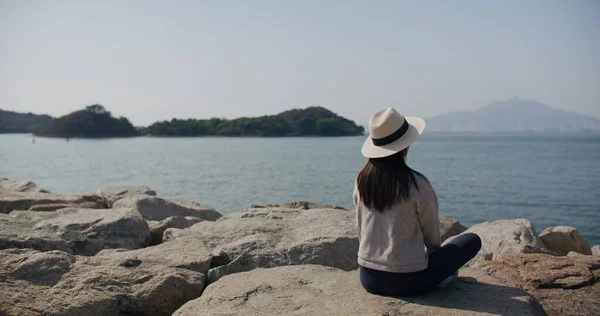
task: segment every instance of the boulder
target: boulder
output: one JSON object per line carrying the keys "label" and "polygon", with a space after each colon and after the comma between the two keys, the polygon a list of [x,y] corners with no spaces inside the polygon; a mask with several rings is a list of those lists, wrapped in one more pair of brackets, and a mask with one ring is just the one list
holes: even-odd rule
{"label": "boulder", "polygon": [[600,256],[600,245],[596,245],[591,248],[592,254],[592,255],[596,256]]}
{"label": "boulder", "polygon": [[25,180],[10,180],[6,178],[0,178],[0,190],[12,192],[22,192],[45,193],[50,193],[45,190],[38,187],[34,182]]}
{"label": "boulder", "polygon": [[281,204],[272,204],[256,205],[252,205],[250,209],[265,208],[279,208],[302,209],[307,210],[310,209],[319,209],[323,208],[328,209],[334,209],[345,210],[345,208],[338,206],[322,204],[312,202],[300,201],[296,201],[298,202],[293,202]]}
{"label": "boulder", "polygon": [[127,259],[120,261],[107,257],[87,257],[75,256],[59,251],[40,252],[30,249],[9,249],[0,251],[0,315],[94,316],[107,315],[170,315],[187,301],[199,297],[202,292],[204,284],[204,275],[194,271],[166,266],[133,259]]}
{"label": "boulder", "polygon": [[539,254],[519,254],[504,257],[496,260],[482,263],[480,268],[504,280],[518,284],[526,290],[539,301],[548,315],[600,315],[600,258],[594,256],[578,255],[568,257]]}
{"label": "boulder", "polygon": [[163,235],[166,241],[187,236],[199,237],[213,252],[213,266],[208,275],[208,283],[213,282],[225,275],[238,272],[251,270],[260,267],[264,268],[287,265],[318,264],[348,270],[358,269],[357,259],[358,243],[355,225],[355,212],[332,209],[315,209],[307,210],[283,208],[264,208],[260,209],[250,209],[245,212],[227,215],[214,222],[204,221],[182,230],[168,228]]}
{"label": "boulder", "polygon": [[161,221],[173,216],[178,216],[182,217],[189,216],[196,217],[204,220],[213,221],[223,216],[212,208],[203,207],[199,204],[195,202],[173,199],[169,200],[151,196],[139,195],[122,198],[114,203],[112,207],[119,208],[125,207],[136,209],[146,220],[155,221]]}
{"label": "boulder", "polygon": [[156,192],[148,187],[146,186],[106,186],[99,189],[98,193],[104,200],[108,207],[112,207],[115,202],[123,198],[130,196],[143,195],[152,196],[156,196]]}
{"label": "boulder", "polygon": [[38,209],[45,205],[68,205],[72,207],[101,208],[106,208],[103,199],[101,197],[94,195],[63,195],[50,193],[36,192],[16,192],[0,190],[0,213],[4,213],[7,214],[15,210],[40,210],[45,211],[48,209]]}
{"label": "boulder", "polygon": [[0,249],[15,248],[33,248],[41,251],[60,250],[70,253],[85,255],[93,255],[104,248],[120,248],[135,249],[145,246],[150,237],[150,231],[146,222],[137,211],[130,209],[86,209],[66,208],[51,212],[15,211],[8,215],[0,213]]}
{"label": "boulder", "polygon": [[162,243],[164,231],[169,228],[173,228],[182,229],[190,227],[195,224],[202,221],[202,219],[195,217],[185,216],[187,217],[177,216],[171,216],[159,222],[155,221],[147,221],[151,232],[151,240],[150,245],[157,245]]}
{"label": "boulder", "polygon": [[[543,243],[537,235],[531,222],[526,219],[516,219],[512,220],[500,220],[476,224],[468,229],[463,233],[475,233],[482,239],[482,247],[480,251],[466,266],[470,266],[484,260],[494,260],[503,256],[511,254],[526,253],[550,253],[545,247]],[[445,243],[450,241],[455,237],[450,237]]]}
{"label": "boulder", "polygon": [[451,237],[462,233],[468,229],[456,220],[449,218],[444,217],[440,217],[440,228],[441,240],[442,242]]}
{"label": "boulder", "polygon": [[348,271],[316,265],[300,265],[256,270],[227,276],[207,287],[201,297],[187,303],[175,312],[174,316],[231,315],[450,315],[543,315],[543,311],[534,299],[521,289],[513,285],[503,282],[480,271],[468,268],[461,270],[460,278],[446,287],[428,295],[419,297],[402,299],[372,295],[365,291],[360,284],[358,271]]}
{"label": "boulder", "polygon": [[152,265],[157,265],[175,268],[182,268],[202,273],[206,275],[210,266],[212,257],[211,252],[199,238],[192,237],[177,239],[154,246],[135,250],[121,249],[107,249],[98,253],[94,258],[99,258],[99,263],[108,262],[124,262],[128,260],[137,260]]}
{"label": "boulder", "polygon": [[538,235],[548,250],[552,251],[560,255],[566,255],[572,251],[590,256],[592,253],[590,246],[580,235],[576,228],[568,226],[558,226],[554,227],[549,227]]}
{"label": "boulder", "polygon": [[28,210],[31,211],[45,212],[54,211],[65,208],[79,208],[98,209],[102,209],[106,208],[105,205],[94,202],[84,202],[79,204],[67,204],[63,203],[51,204],[39,204],[31,206]]}

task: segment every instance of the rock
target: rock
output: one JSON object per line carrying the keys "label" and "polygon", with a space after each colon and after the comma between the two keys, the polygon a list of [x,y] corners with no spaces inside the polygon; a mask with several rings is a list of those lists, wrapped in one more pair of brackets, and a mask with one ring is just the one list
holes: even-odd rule
{"label": "rock", "polygon": [[113,207],[113,203],[123,198],[130,196],[143,195],[152,196],[156,196],[156,192],[148,187],[146,186],[106,186],[99,189],[98,193],[105,201],[108,207]]}
{"label": "rock", "polygon": [[187,216],[188,217],[176,216],[171,216],[159,222],[155,221],[148,221],[149,226],[151,233],[151,245],[157,245],[162,243],[164,231],[169,228],[173,228],[182,229],[190,227],[195,224],[202,221],[200,218]]}
{"label": "rock", "polygon": [[521,254],[508,256],[492,261],[482,263],[480,268],[504,280],[516,283],[525,289],[539,301],[548,315],[600,315],[600,258],[592,256],[587,256],[579,254],[571,257],[562,257],[539,254]]}
{"label": "rock", "polygon": [[461,278],[444,288],[425,296],[402,299],[372,295],[365,291],[360,284],[358,271],[343,271],[338,269],[314,265],[301,265],[257,270],[227,276],[207,287],[201,297],[187,303],[175,312],[174,316],[231,315],[450,315],[544,315],[537,302],[521,289],[513,285],[507,284],[480,271],[472,269],[461,269]]}
{"label": "rock", "polygon": [[308,210],[273,208],[251,209],[245,212],[227,215],[215,222],[204,221],[184,230],[167,229],[164,234],[165,241],[186,236],[194,236],[200,238],[213,252],[213,266],[208,275],[208,283],[213,282],[225,275],[238,272],[251,270],[260,267],[271,267],[287,265],[318,264],[339,268],[345,270],[353,270],[358,268],[357,260],[358,242],[355,225],[355,213],[351,211],[328,209],[314,209]]}
{"label": "rock", "polygon": [[222,215],[211,208],[202,207],[201,205],[195,202],[174,199],[168,200],[156,197],[140,195],[138,196],[132,196],[123,198],[114,203],[113,207],[117,208],[128,207],[136,209],[146,220],[157,221],[161,221],[172,216],[178,216],[182,217],[189,216],[196,217],[204,220],[213,221],[221,217]]}
{"label": "rock", "polygon": [[45,211],[48,209],[43,209],[42,206],[47,205],[57,205],[57,204],[74,206],[80,208],[93,206],[90,208],[106,208],[103,199],[101,197],[94,195],[63,195],[50,193],[34,192],[18,192],[4,191],[0,190],[0,213],[9,213],[15,210],[41,210]]}
{"label": "rock", "polygon": [[[503,256],[511,254],[526,253],[549,253],[542,242],[537,235],[531,222],[526,219],[516,219],[512,220],[501,220],[483,223],[472,226],[463,233],[475,233],[482,239],[482,247],[480,251],[466,266],[470,266],[484,260],[494,260]],[[445,243],[450,241],[455,237],[450,237]]]}
{"label": "rock", "polygon": [[15,211],[8,215],[0,213],[0,249],[15,248],[33,248],[41,251],[60,250],[70,253],[85,255],[93,255],[104,248],[119,248],[136,249],[144,246],[150,237],[150,231],[147,224],[138,212],[132,209],[84,209],[67,208],[49,212]]}
{"label": "rock", "polygon": [[440,226],[441,240],[442,242],[451,237],[462,233],[468,229],[466,227],[456,220],[449,218],[444,217],[440,217]]}
{"label": "rock", "polygon": [[158,265],[176,268],[182,268],[202,273],[207,274],[210,266],[212,257],[211,252],[199,238],[192,237],[177,239],[154,246],[135,250],[119,249],[108,249],[100,252],[94,257],[102,257],[100,262],[124,262],[128,260],[136,260],[153,265]]}
{"label": "rock", "polygon": [[3,190],[11,192],[22,192],[45,193],[50,193],[45,190],[38,187],[34,182],[25,180],[10,180],[6,178],[0,178],[0,190]]}
{"label": "rock", "polygon": [[322,209],[320,208],[329,209],[333,209],[346,210],[343,207],[330,205],[314,203],[312,202],[299,201],[297,202],[293,202],[281,204],[272,204],[256,205],[252,205],[250,209],[265,208],[279,208],[302,209],[307,210],[310,209]]}
{"label": "rock", "polygon": [[29,249],[8,249],[0,252],[0,315],[33,315],[66,316],[84,315],[89,316],[112,315],[170,315],[187,301],[199,297],[202,292],[204,284],[204,277],[201,273],[189,270],[164,266],[153,263],[132,260],[118,261],[108,257],[89,257],[73,256],[60,251],[40,252]]}
{"label": "rock", "polygon": [[591,248],[592,254],[595,256],[600,256],[600,245],[596,245]]}
{"label": "rock", "polygon": [[590,246],[580,235],[576,228],[568,226],[558,226],[554,227],[550,227],[544,230],[539,236],[546,248],[560,255],[566,255],[571,251],[572,251],[587,255],[591,255],[592,253]]}

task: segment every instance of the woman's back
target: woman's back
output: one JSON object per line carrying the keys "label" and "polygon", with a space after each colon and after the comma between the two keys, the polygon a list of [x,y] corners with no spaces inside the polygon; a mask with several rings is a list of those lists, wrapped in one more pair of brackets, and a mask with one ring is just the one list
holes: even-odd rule
{"label": "woman's back", "polygon": [[428,263],[425,245],[429,249],[437,249],[440,245],[439,222],[437,208],[437,197],[429,181],[423,176],[415,173],[415,182],[410,189],[408,198],[398,202],[390,208],[382,211],[375,210],[365,206],[362,202],[357,188],[354,193],[354,201],[357,213],[357,227],[360,243],[358,255],[358,261],[361,266],[388,272],[413,272],[425,269]]}

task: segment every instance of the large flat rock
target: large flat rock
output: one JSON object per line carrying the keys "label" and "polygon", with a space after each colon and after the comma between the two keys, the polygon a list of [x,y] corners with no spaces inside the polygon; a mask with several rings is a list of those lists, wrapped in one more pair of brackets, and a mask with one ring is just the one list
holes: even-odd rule
{"label": "large flat rock", "polygon": [[313,265],[300,265],[256,270],[226,276],[207,287],[201,297],[186,304],[172,315],[177,316],[226,315],[421,315],[425,316],[438,315],[509,315],[513,316],[530,315],[543,315],[543,311],[534,299],[520,288],[492,277],[481,271],[467,268],[460,271],[460,279],[433,293],[417,298],[403,299],[378,296],[367,293],[360,285],[358,271],[345,271],[328,267]]}
{"label": "large flat rock", "polygon": [[[529,220],[523,218],[511,220],[501,220],[486,222],[474,225],[463,233],[475,233],[482,239],[482,247],[480,251],[466,266],[474,265],[481,261],[492,260],[511,254],[528,253],[550,253],[538,236],[533,225]],[[446,240],[446,243],[453,239],[452,237]]]}
{"label": "large flat rock", "polygon": [[480,268],[499,278],[518,284],[539,300],[548,315],[552,316],[567,315],[600,315],[600,257],[581,255],[562,257],[539,254],[521,254],[508,256],[492,261],[482,263]]}
{"label": "large flat rock", "polygon": [[153,221],[161,221],[173,216],[187,217],[186,216],[199,218],[203,220],[213,221],[223,216],[212,208],[202,206],[196,202],[177,199],[164,199],[157,197],[145,195],[131,196],[125,197],[113,203],[113,208],[132,208],[138,211],[146,220]]}
{"label": "large flat rock", "polygon": [[10,214],[0,214],[0,249],[15,248],[30,248],[42,251],[55,250],[60,250],[70,253],[85,255],[93,255],[106,248],[120,248],[135,249],[145,246],[150,237],[150,231],[148,225],[138,212],[132,209],[88,209],[66,208],[51,212],[15,211]]}
{"label": "large flat rock", "polygon": [[168,229],[164,233],[166,241],[187,236],[196,236],[214,251],[213,267],[218,265],[209,272],[209,282],[213,282],[225,275],[238,272],[251,270],[260,267],[269,267],[305,264],[318,264],[348,270],[357,269],[358,238],[356,232],[354,212],[334,209],[313,209],[307,210],[283,208],[259,208],[225,216],[214,222],[204,221],[182,230]]}
{"label": "large flat rock", "polygon": [[204,274],[190,270],[161,265],[155,262],[147,262],[143,260],[126,259],[120,260],[113,256],[87,257],[75,256],[59,251],[39,252],[29,249],[9,249],[0,251],[0,315],[28,316],[30,315],[63,316],[144,315],[170,315],[187,301],[199,297],[202,292],[204,284]]}

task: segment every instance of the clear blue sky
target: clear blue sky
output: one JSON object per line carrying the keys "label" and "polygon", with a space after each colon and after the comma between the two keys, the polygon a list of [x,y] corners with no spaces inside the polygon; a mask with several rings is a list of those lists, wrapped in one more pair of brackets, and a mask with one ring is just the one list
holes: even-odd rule
{"label": "clear blue sky", "polygon": [[276,113],[291,108],[321,105],[364,125],[372,111],[392,105],[406,115],[430,116],[450,111],[474,109],[493,101],[517,96],[541,101],[554,107],[600,116],[600,1],[307,1],[58,1],[0,0],[0,108],[62,115],[90,104],[101,103],[115,114],[127,116],[136,125],[144,125],[160,119],[252,116]]}

